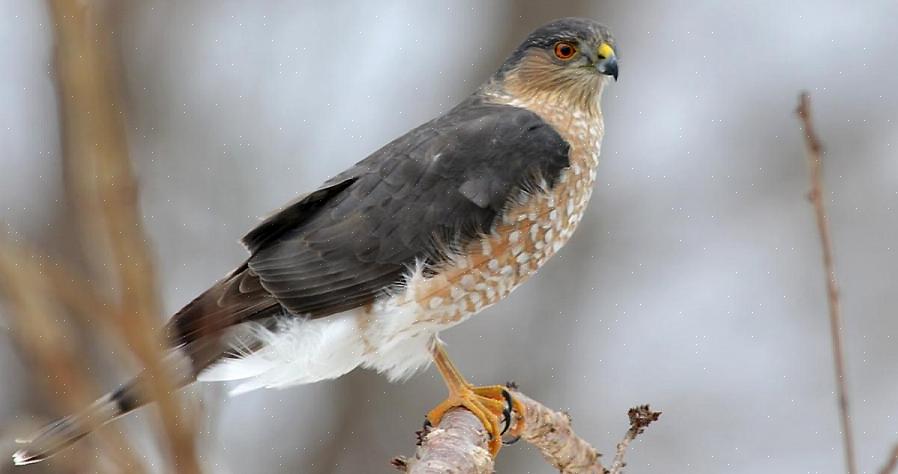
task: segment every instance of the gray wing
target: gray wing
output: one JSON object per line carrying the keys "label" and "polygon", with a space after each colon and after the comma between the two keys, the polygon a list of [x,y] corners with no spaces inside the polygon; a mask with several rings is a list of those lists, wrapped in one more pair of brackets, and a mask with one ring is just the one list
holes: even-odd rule
{"label": "gray wing", "polygon": [[255,249],[247,264],[258,276],[264,288],[292,313],[316,316],[331,314],[365,304],[399,281],[417,259],[438,264],[446,247],[460,248],[477,236],[490,231],[510,200],[542,179],[551,186],[563,168],[568,166],[568,146],[554,130],[533,113],[516,107],[482,104],[460,108],[433,122],[413,130],[334,179],[330,184],[352,182],[309,218],[294,225],[264,246]]}
{"label": "gray wing", "polygon": [[[309,195],[263,222],[242,240],[252,254],[247,263],[222,283],[227,285],[218,292],[216,314],[186,315],[173,322],[184,343],[186,335],[213,327],[221,328],[253,317],[254,312],[240,309],[250,306],[283,309],[293,314],[320,317],[367,304],[398,283],[418,260],[436,266],[446,257],[445,250],[465,247],[471,240],[491,231],[511,200],[526,192],[539,192],[538,185],[553,186],[561,171],[569,165],[567,144],[556,131],[531,112],[515,107],[481,103],[467,103],[395,140]],[[237,312],[222,307],[229,301],[238,306]]]}

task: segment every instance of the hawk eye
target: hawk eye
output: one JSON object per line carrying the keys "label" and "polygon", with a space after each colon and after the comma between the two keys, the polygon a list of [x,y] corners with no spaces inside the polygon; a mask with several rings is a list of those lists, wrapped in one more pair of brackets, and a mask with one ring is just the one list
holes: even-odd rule
{"label": "hawk eye", "polygon": [[564,60],[568,60],[572,58],[576,53],[576,47],[572,44],[568,42],[559,42],[555,45],[554,52],[557,58]]}

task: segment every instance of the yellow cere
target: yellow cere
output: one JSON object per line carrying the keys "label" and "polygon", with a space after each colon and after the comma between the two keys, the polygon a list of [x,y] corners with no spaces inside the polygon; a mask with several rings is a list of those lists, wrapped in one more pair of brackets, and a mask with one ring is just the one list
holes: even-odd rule
{"label": "yellow cere", "polygon": [[609,58],[615,56],[615,53],[612,47],[607,43],[603,42],[598,48],[598,54],[603,58]]}

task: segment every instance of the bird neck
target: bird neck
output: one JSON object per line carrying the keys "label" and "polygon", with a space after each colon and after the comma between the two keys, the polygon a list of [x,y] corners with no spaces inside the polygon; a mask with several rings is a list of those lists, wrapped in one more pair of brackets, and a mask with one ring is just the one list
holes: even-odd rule
{"label": "bird neck", "polygon": [[486,101],[525,108],[532,111],[553,125],[562,125],[573,121],[602,122],[602,115],[600,100],[606,81],[602,78],[592,81],[570,84],[565,87],[541,87],[518,80],[513,77],[507,77],[502,80],[492,79],[482,86],[478,92]]}

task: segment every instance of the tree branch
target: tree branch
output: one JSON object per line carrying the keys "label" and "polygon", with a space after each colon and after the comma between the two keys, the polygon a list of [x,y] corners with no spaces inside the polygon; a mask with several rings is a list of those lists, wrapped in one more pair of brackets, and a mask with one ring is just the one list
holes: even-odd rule
{"label": "tree branch", "polygon": [[880,469],[879,474],[893,474],[898,466],[898,444],[896,444],[891,451],[888,459],[885,465]]}
{"label": "tree branch", "polygon": [[[79,285],[65,281],[72,275],[58,265],[42,265],[35,262],[35,250],[0,237],[0,296],[9,306],[10,322],[13,330],[9,332],[18,340],[23,351],[33,362],[37,368],[34,372],[45,376],[35,378],[43,380],[62,407],[62,411],[72,413],[86,406],[97,392],[92,383],[92,378],[81,362],[83,349],[77,338],[70,337],[70,327],[64,320],[60,321],[61,306],[77,306],[91,300],[93,293],[92,288],[83,288]],[[145,471],[130,445],[121,437],[113,436],[104,430],[99,430],[98,435],[105,452],[118,470],[137,473]],[[81,314],[77,310],[65,314],[76,314],[90,320],[89,314]],[[58,297],[64,286],[67,297]],[[95,309],[102,305],[91,303],[91,308]],[[79,294],[77,288],[81,288],[85,292]]]}
{"label": "tree branch", "polygon": [[[625,465],[623,460],[625,452],[631,441],[641,434],[648,425],[660,417],[661,412],[652,412],[647,404],[629,410],[630,427],[620,443],[610,471],[603,467],[600,460],[601,455],[587,442],[581,438],[572,430],[570,415],[549,408],[516,390],[511,390],[511,395],[525,406],[524,427],[521,438],[537,448],[547,462],[564,474],[619,474]],[[460,474],[488,474],[493,472],[494,465],[487,449],[488,436],[479,420],[469,411],[463,408],[456,408],[447,413],[438,426],[421,433],[419,446],[414,459],[395,458],[392,463],[397,469],[413,474],[455,473]]]}
{"label": "tree branch", "polygon": [[101,10],[96,3],[73,0],[48,0],[56,35],[56,67],[67,183],[82,226],[82,242],[95,267],[117,289],[118,305],[104,312],[142,364],[153,383],[149,384],[151,398],[156,401],[175,467],[178,472],[199,473],[192,430],[172,393],[173,386],[161,364],[163,343],[156,326],[161,314],[152,256],[146,243],[138,201],[137,185],[130,162],[117,73],[119,68],[109,45],[111,41]]}
{"label": "tree branch", "polygon": [[455,408],[446,413],[438,426],[419,433],[419,446],[414,460],[408,460],[402,457],[393,459],[392,463],[398,470],[414,474],[442,474],[446,473],[469,474],[491,474],[494,469],[494,464],[487,448],[489,438],[480,421],[473,413],[463,408]]}
{"label": "tree branch", "polygon": [[828,299],[831,340],[841,422],[846,466],[848,474],[858,473],[855,459],[853,438],[850,420],[844,357],[841,313],[837,282],[835,273],[831,238],[823,198],[822,167],[822,157],[823,151],[821,143],[813,128],[810,112],[810,96],[802,92],[796,112],[803,124],[807,158],[810,174],[810,189],[809,198],[814,207],[818,230],[821,242],[823,264],[826,275],[826,284]]}

